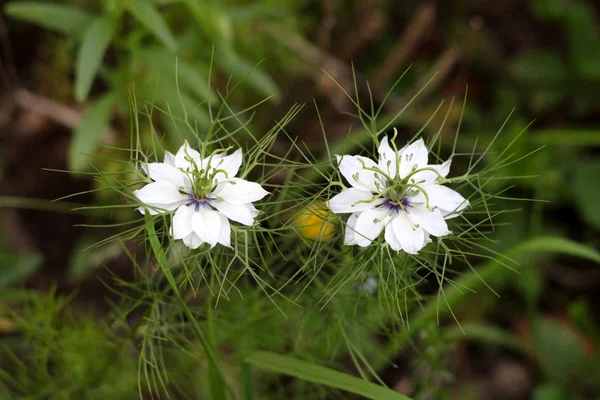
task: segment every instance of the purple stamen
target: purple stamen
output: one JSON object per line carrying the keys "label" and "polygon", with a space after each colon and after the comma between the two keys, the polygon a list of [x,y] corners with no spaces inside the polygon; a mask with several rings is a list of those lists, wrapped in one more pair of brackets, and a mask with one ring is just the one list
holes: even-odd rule
{"label": "purple stamen", "polygon": [[210,205],[210,200],[212,199],[207,198],[201,199],[197,198],[192,194],[190,194],[189,197],[188,202],[184,205],[188,206],[193,205],[196,212],[200,210],[200,208],[203,208]]}
{"label": "purple stamen", "polygon": [[400,202],[389,200],[391,199],[386,199],[384,206],[393,211],[397,211],[404,210],[408,207],[409,207],[411,202],[410,202],[409,198],[402,198]]}

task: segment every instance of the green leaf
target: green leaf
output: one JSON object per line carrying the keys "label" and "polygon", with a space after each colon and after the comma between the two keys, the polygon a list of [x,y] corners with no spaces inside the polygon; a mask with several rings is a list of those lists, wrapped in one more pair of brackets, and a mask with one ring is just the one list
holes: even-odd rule
{"label": "green leaf", "polygon": [[186,89],[202,100],[209,100],[213,103],[217,102],[217,97],[211,90],[208,81],[208,74],[196,65],[189,63],[172,53],[161,48],[151,47],[151,48],[140,50],[137,54],[144,66],[144,69],[155,74],[154,78],[158,81],[165,79],[172,83],[177,77],[182,88]]}
{"label": "green leaf", "polygon": [[532,10],[534,14],[541,18],[554,19],[560,19],[565,15],[565,11],[568,6],[567,2],[563,0],[534,0],[532,3]]}
{"label": "green leaf", "polygon": [[240,384],[241,400],[253,400],[254,398],[253,394],[252,379],[251,369],[247,362],[242,362],[240,376]]}
{"label": "green leaf", "polygon": [[75,71],[76,76],[75,83],[75,99],[80,102],[85,100],[88,96],[94,79],[102,63],[103,57],[115,33],[115,21],[109,17],[102,17],[94,20],[85,32],[77,56]]}
{"label": "green leaf", "polygon": [[534,140],[536,144],[545,145],[558,145],[562,146],[566,145],[571,146],[600,146],[600,130],[588,130],[565,128],[567,129],[550,129],[531,132],[530,135]]}
{"label": "green leaf", "polygon": [[258,93],[267,96],[272,96],[275,101],[279,100],[281,96],[280,90],[270,76],[258,69],[258,65],[252,65],[241,57],[231,48],[220,48],[215,60],[224,71],[234,77],[241,80],[242,84],[246,84],[252,88]]}
{"label": "green leaf", "polygon": [[175,51],[177,47],[175,40],[167,24],[161,15],[151,2],[144,0],[130,0],[128,3],[128,8],[135,18],[154,34],[158,40],[162,42],[170,51]]}
{"label": "green leaf", "polygon": [[600,161],[590,161],[582,161],[576,165],[574,171],[574,178],[572,182],[572,186],[574,197],[580,213],[591,226],[600,229],[600,216],[598,204],[600,197]]}
{"label": "green leaf", "polygon": [[217,2],[200,2],[196,0],[186,0],[186,4],[189,12],[199,28],[210,42],[214,43],[216,48],[223,48],[231,45],[233,41],[233,30],[231,24],[231,20],[228,15],[224,12]]}
{"label": "green leaf", "polygon": [[586,375],[590,366],[591,359],[587,355],[583,346],[583,340],[567,323],[548,318],[542,318],[534,322],[532,342],[534,350],[542,368],[548,378],[554,382],[565,385],[571,383],[580,376]]}
{"label": "green leaf", "polygon": [[24,277],[39,268],[42,262],[43,258],[40,254],[7,254],[0,251],[0,288],[4,288],[16,281]]}
{"label": "green leaf", "polygon": [[533,111],[537,113],[542,113],[550,111],[561,105],[568,97],[568,92],[564,88],[550,87],[537,87],[532,89],[529,95],[529,104]]}
{"label": "green leaf", "polygon": [[[444,296],[447,307],[440,306],[437,301],[431,301],[417,314],[413,318],[410,325],[410,331],[394,339],[388,350],[388,357],[390,358],[397,354],[398,350],[408,343],[413,335],[419,332],[430,324],[434,324],[442,317],[449,314],[450,308],[455,307],[469,299],[479,290],[487,290],[486,283],[496,290],[501,286],[518,277],[518,273],[508,268],[497,261],[493,260],[478,268],[473,272],[465,274],[452,285],[444,288]],[[600,264],[600,252],[588,246],[566,239],[558,237],[540,237],[529,240],[506,251],[505,255],[517,261],[527,260],[527,267],[531,268],[534,260],[551,255],[562,255],[579,257]],[[466,292],[464,288],[469,288]]]}
{"label": "green leaf", "polygon": [[466,340],[474,340],[511,349],[523,354],[527,354],[527,351],[516,336],[500,328],[494,327],[486,324],[474,322],[470,322],[457,326],[453,326],[445,329],[443,337],[449,341]]}
{"label": "green leaf", "polygon": [[335,370],[302,360],[269,352],[261,351],[257,351],[248,356],[245,361],[250,364],[262,369],[273,372],[289,375],[307,381],[343,390],[366,397],[370,399],[385,400],[410,400],[410,398],[387,388],[364,380]]}
{"label": "green leaf", "polygon": [[57,4],[37,2],[21,2],[17,3],[10,3],[5,6],[4,10],[7,15],[13,18],[33,23],[53,31],[77,37],[89,26],[92,16],[86,12],[82,10],[72,6]]}
{"label": "green leaf", "polygon": [[110,92],[91,105],[82,117],[80,124],[74,133],[69,150],[69,166],[72,171],[82,171],[86,169],[88,165],[88,155],[94,153],[100,143],[102,136],[105,132],[109,124],[116,99],[116,95]]}
{"label": "green leaf", "polygon": [[600,348],[600,327],[595,323],[593,311],[585,300],[581,299],[570,304],[568,308],[568,312],[571,318],[579,330],[589,338],[594,344],[596,348]]}
{"label": "green leaf", "polygon": [[510,66],[510,71],[514,78],[522,82],[535,85],[554,86],[560,85],[568,78],[569,74],[566,65],[556,53],[544,51],[533,51],[524,54],[514,60]]}
{"label": "green leaf", "polygon": [[533,400],[566,400],[569,398],[560,386],[553,384],[549,383],[545,383],[535,388],[533,392],[533,397],[532,395]]}

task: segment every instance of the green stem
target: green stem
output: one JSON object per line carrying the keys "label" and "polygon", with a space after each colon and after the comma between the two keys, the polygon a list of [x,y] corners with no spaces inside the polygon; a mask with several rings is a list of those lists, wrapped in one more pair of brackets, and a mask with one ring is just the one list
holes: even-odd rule
{"label": "green stem", "polygon": [[[214,368],[213,364],[209,364],[208,372],[211,396],[211,399],[216,400],[225,400],[225,383],[219,374],[219,371]],[[208,340],[212,349],[217,349],[217,341],[214,327],[213,310],[213,300],[214,298],[211,291],[209,291],[207,309],[207,320]],[[211,288],[213,285],[214,276],[211,276]]]}
{"label": "green stem", "polygon": [[145,217],[145,225],[148,233],[148,237],[154,254],[171,288],[185,315],[191,324],[194,331],[204,349],[211,366],[222,381],[225,388],[232,398],[237,399],[237,397],[225,379],[217,358],[216,354],[201,329],[195,317],[178,290],[178,286],[172,273],[165,254],[156,232],[153,219],[147,211]]}

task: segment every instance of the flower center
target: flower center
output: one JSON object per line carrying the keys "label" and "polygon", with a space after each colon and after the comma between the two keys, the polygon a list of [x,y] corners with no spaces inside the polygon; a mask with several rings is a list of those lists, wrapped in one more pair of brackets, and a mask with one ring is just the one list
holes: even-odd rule
{"label": "flower center", "polygon": [[396,211],[405,210],[411,206],[411,197],[415,195],[416,191],[411,187],[402,183],[397,184],[392,186],[384,196],[385,200],[385,206],[392,210]]}
{"label": "flower center", "polygon": [[411,205],[411,201],[408,197],[404,197],[399,200],[394,200],[387,198],[384,204],[386,207],[394,211],[397,211],[404,210],[410,206]]}

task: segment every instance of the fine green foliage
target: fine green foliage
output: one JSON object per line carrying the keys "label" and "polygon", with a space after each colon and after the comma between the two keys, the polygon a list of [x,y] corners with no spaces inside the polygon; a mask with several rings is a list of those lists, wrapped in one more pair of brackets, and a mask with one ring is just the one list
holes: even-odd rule
{"label": "fine green foliage", "polygon": [[[1,195],[0,208],[11,208],[3,222],[19,248],[35,248],[40,254],[20,253],[6,240],[0,255],[0,398],[291,400],[347,398],[451,400],[499,397],[507,387],[536,400],[581,400],[598,397],[600,332],[593,301],[599,284],[598,220],[597,93],[600,88],[598,19],[589,0],[538,0],[515,6],[523,14],[499,31],[493,22],[505,9],[463,0],[450,7],[439,1],[410,6],[396,2],[327,2],[309,7],[299,0],[106,0],[100,1],[58,0],[39,2],[11,0],[5,7],[9,31],[40,34],[41,61],[17,72],[19,83],[82,116],[68,148],[67,166],[47,165],[41,189],[30,169],[38,170],[38,159],[15,160],[11,152],[0,158],[0,172],[7,178],[6,193],[61,197],[57,201]],[[417,174],[439,170],[416,165],[407,178],[397,179],[377,161],[384,137],[395,152],[421,138],[428,152],[428,167],[450,161],[450,172],[434,181],[468,199],[469,207],[442,223],[449,228],[414,254],[395,250],[383,233],[360,245],[348,245],[349,216],[331,212],[329,200],[354,185],[336,156],[353,155],[371,158],[387,183],[384,207],[398,206],[395,192],[431,182],[408,179]],[[211,174],[204,163],[238,151],[236,177],[259,185],[269,193],[246,208],[252,220],[226,216],[230,241],[195,246],[176,237],[176,212],[183,206],[216,213],[220,195],[210,185],[216,174],[232,175],[227,167]],[[161,208],[142,202],[139,190],[181,171],[184,183],[164,182],[178,200]],[[170,157],[186,142],[204,159],[189,171]],[[49,237],[42,213],[55,213],[79,230],[72,236],[57,219],[58,235]],[[17,130],[28,128],[32,111],[16,91]],[[69,136],[63,134],[19,136],[15,146],[37,144]],[[508,364],[523,385],[498,385]],[[193,234],[216,233],[205,220],[201,231],[190,216]],[[407,25],[385,23],[391,16],[415,23]],[[63,186],[76,177],[79,193]],[[449,23],[437,24],[436,12]]]}

